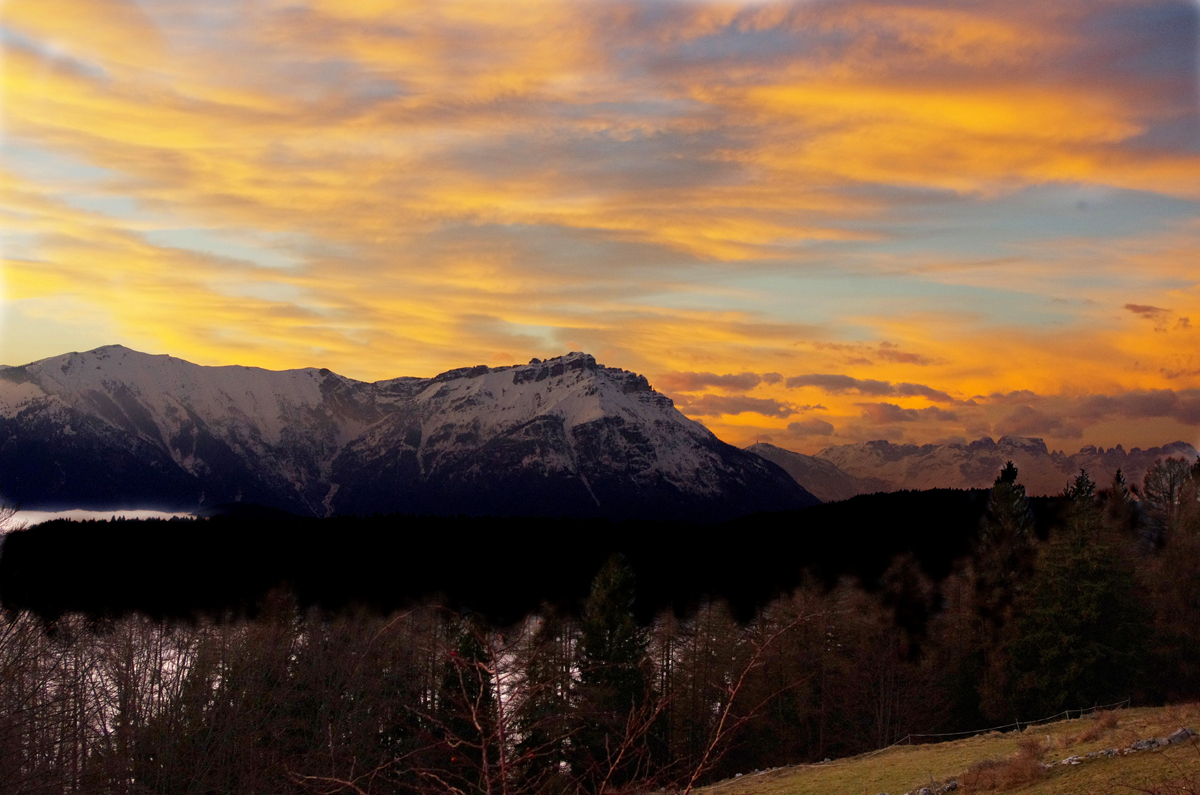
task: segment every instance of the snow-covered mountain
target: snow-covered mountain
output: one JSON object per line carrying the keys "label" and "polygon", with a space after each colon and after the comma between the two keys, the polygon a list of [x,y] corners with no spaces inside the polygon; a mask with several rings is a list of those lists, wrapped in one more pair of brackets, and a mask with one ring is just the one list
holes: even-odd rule
{"label": "snow-covered mountain", "polygon": [[142,354],[117,345],[0,369],[0,494],[29,508],[190,508],[241,500],[309,514],[408,512],[714,519],[757,511],[799,507],[817,501],[777,467],[722,442],[700,424],[686,418],[640,375],[598,364],[582,352],[520,366],[461,368],[430,378],[400,378],[367,384],[317,369],[274,371],[239,366],[203,367],[173,357]]}
{"label": "snow-covered mountain", "polygon": [[1041,438],[1006,436],[994,441],[988,436],[967,444],[892,444],[886,441],[872,441],[826,448],[817,455],[850,476],[885,481],[888,490],[943,488],[990,488],[1005,463],[1010,460],[1017,466],[1020,480],[1030,496],[1058,494],[1083,469],[1102,487],[1107,486],[1118,468],[1129,484],[1141,484],[1147,470],[1158,460],[1178,456],[1195,462],[1198,454],[1194,445],[1179,441],[1157,448],[1124,450],[1120,445],[1107,449],[1088,446],[1073,454],[1049,450]]}

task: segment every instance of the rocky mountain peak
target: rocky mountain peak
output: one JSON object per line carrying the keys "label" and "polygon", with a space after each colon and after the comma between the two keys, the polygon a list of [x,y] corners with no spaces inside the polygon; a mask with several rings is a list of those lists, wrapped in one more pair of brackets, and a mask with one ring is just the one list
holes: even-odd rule
{"label": "rocky mountain peak", "polygon": [[373,383],[358,382],[324,369],[273,371],[241,366],[205,367],[167,356],[142,354],[117,345],[0,371],[0,448],[7,495],[31,507],[188,507],[239,500],[320,515],[343,512],[391,512],[597,515],[712,519],[754,511],[796,507],[816,500],[775,466],[721,442],[703,426],[683,416],[639,374],[599,364],[583,351],[506,367],[473,366],[449,370],[431,378],[402,377]]}
{"label": "rocky mountain peak", "polygon": [[1049,451],[1043,439],[1033,437],[1011,436],[1002,436],[997,444],[997,448],[1003,451],[1023,452],[1030,455],[1041,456],[1048,455]]}

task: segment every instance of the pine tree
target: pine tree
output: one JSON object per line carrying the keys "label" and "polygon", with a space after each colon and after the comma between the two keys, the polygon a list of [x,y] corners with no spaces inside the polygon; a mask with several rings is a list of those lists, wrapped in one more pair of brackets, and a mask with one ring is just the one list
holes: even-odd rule
{"label": "pine tree", "polygon": [[1104,518],[1107,525],[1116,532],[1123,534],[1132,533],[1136,528],[1137,510],[1133,495],[1120,468],[1115,473],[1108,489],[1100,495],[1104,500]]}
{"label": "pine tree", "polygon": [[1083,470],[1062,494],[1068,502],[1066,521],[1052,536],[1041,557],[1009,654],[1017,715],[1029,719],[1048,716],[1061,711],[1115,701],[1128,696],[1130,683],[1136,681],[1149,637],[1150,615],[1137,593],[1133,569],[1122,556],[1116,539],[1106,532],[1096,500],[1094,483]]}
{"label": "pine tree", "polygon": [[1011,606],[1020,582],[1031,569],[1033,558],[1034,520],[1024,486],[1017,482],[1018,470],[1009,460],[994,483],[975,555],[975,572],[976,606],[981,617],[996,630],[1008,622]]}
{"label": "pine tree", "polygon": [[576,735],[577,750],[572,759],[573,772],[594,792],[604,780],[610,786],[625,782],[645,753],[645,742],[630,748],[631,734],[645,717],[640,714],[647,701],[648,633],[638,625],[633,611],[635,588],[633,572],[622,556],[614,555],[603,566],[595,578],[585,607],[580,636],[580,717],[582,722]]}
{"label": "pine tree", "polygon": [[971,564],[971,575],[975,620],[962,627],[968,634],[959,641],[971,649],[959,659],[960,668],[954,675],[960,682],[974,682],[974,692],[964,687],[959,689],[952,710],[966,721],[976,715],[993,720],[1005,718],[1009,707],[1006,657],[1008,644],[1014,636],[1013,609],[1032,570],[1035,557],[1034,519],[1024,487],[1018,481],[1018,470],[1010,460],[996,478]]}
{"label": "pine tree", "polygon": [[1062,496],[1072,501],[1075,508],[1088,507],[1088,502],[1096,495],[1096,486],[1087,473],[1085,469],[1081,468],[1080,472],[1068,486],[1064,488]]}
{"label": "pine tree", "polygon": [[1033,532],[1033,518],[1024,486],[1017,482],[1018,471],[1012,461],[1008,461],[995,482],[989,499],[987,533],[997,539],[1027,540]]}
{"label": "pine tree", "polygon": [[635,589],[633,573],[621,556],[614,556],[608,560],[595,579],[587,602],[581,629],[581,677],[583,684],[603,691],[610,707],[627,711],[643,698],[645,686],[643,666],[646,659],[648,638],[646,632],[638,625],[633,612]]}

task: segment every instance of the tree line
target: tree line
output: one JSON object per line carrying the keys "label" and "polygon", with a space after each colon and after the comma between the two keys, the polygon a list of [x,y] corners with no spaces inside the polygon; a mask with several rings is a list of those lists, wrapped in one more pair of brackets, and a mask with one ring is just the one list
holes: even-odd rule
{"label": "tree line", "polygon": [[[105,609],[45,611],[7,607],[0,622],[0,792],[57,793],[418,793],[422,795],[600,795],[663,787],[682,792],[735,773],[844,756],[889,745],[910,734],[965,731],[1130,698],[1139,704],[1200,698],[1200,467],[1172,459],[1155,465],[1138,488],[1117,477],[1101,489],[1082,471],[1054,501],[1029,500],[1009,464],[988,493],[939,497],[970,526],[940,543],[963,552],[947,555],[921,545],[919,527],[939,522],[932,508],[893,522],[912,524],[912,539],[889,548],[888,513],[862,508],[888,502],[884,494],[826,512],[875,517],[881,526],[844,526],[844,534],[887,547],[888,555],[848,569],[818,556],[781,591],[739,601],[736,594],[696,591],[694,604],[673,605],[645,581],[661,573],[636,555],[606,554],[581,585],[579,602],[548,600],[516,618],[473,610],[461,599],[328,603],[284,586],[253,594],[253,609],[163,614]],[[805,512],[754,519],[775,529],[789,520],[803,536]],[[735,560],[744,567],[773,552],[763,549]],[[894,506],[925,505],[911,495],[892,498]],[[422,551],[454,558],[453,543]],[[716,545],[746,543],[733,531]]]}

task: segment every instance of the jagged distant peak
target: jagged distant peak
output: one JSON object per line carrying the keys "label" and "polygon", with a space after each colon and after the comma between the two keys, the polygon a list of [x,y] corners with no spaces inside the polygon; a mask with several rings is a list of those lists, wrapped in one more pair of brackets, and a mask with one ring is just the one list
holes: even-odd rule
{"label": "jagged distant peak", "polygon": [[845,449],[856,449],[875,452],[890,457],[906,457],[931,454],[942,448],[980,450],[1020,450],[1032,453],[1048,454],[1049,450],[1042,438],[1007,435],[997,440],[985,436],[968,443],[949,443],[945,444],[927,443],[922,444],[908,443],[893,443],[885,439],[864,441],[859,443],[844,445],[835,445],[824,448],[818,455],[824,456],[835,451]]}
{"label": "jagged distant peak", "polygon": [[1017,449],[1036,454],[1045,455],[1049,452],[1047,446],[1042,438],[1036,437],[1028,437],[1012,435],[1001,436],[997,443],[998,449]]}
{"label": "jagged distant peak", "polygon": [[1200,455],[1192,444],[1178,441],[1144,450],[1136,447],[1126,451],[1120,444],[1106,450],[1088,444],[1075,453],[1050,451],[1042,438],[1011,435],[995,440],[987,436],[968,443],[928,444],[895,444],[882,440],[827,447],[817,454],[853,476],[882,478],[891,483],[893,489],[946,487],[971,488],[989,488],[1004,462],[1011,459],[1019,469],[1019,479],[1033,495],[1059,493],[1071,477],[1085,468],[1096,482],[1106,482],[1119,467],[1130,482],[1140,482],[1147,469],[1160,459],[1175,456],[1195,460]]}

